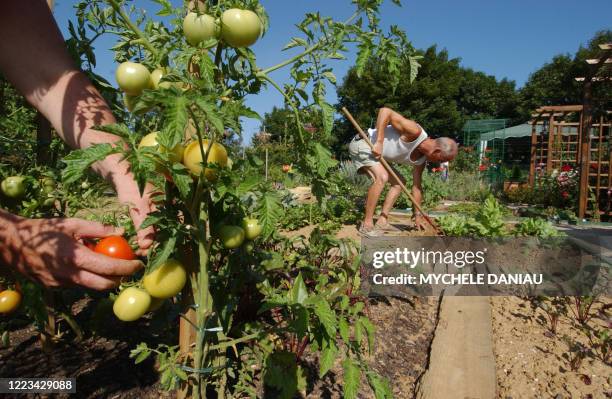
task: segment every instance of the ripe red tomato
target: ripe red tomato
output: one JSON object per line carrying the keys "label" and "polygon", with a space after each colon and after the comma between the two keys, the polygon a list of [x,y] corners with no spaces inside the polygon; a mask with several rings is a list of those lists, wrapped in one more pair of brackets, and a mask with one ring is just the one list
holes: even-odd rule
{"label": "ripe red tomato", "polygon": [[111,236],[103,239],[98,242],[94,249],[95,252],[111,257],[118,259],[131,260],[135,259],[136,256],[129,244],[123,237],[119,236]]}

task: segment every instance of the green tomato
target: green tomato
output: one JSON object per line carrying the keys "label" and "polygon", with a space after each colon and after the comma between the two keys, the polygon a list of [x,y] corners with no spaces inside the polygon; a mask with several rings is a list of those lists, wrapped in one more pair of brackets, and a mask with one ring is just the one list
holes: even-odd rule
{"label": "green tomato", "polygon": [[258,220],[254,218],[244,218],[242,222],[242,227],[245,232],[245,236],[247,240],[253,240],[258,237],[261,233],[263,229]]}
{"label": "green tomato", "polygon": [[252,45],[257,41],[261,34],[262,24],[257,14],[249,10],[243,10],[234,8],[224,12],[221,18],[221,37],[226,43],[235,48],[248,47]]}
{"label": "green tomato", "polygon": [[144,315],[150,307],[151,301],[150,295],[144,289],[133,287],[129,287],[122,291],[115,300],[113,307],[113,311],[118,319],[125,321],[135,321]]}
{"label": "green tomato", "polygon": [[6,197],[15,199],[19,199],[25,196],[26,192],[25,178],[22,176],[10,176],[5,179],[0,183],[0,187],[2,192]]}
{"label": "green tomato", "polygon": [[137,96],[141,94],[143,90],[151,87],[151,74],[145,66],[141,64],[128,61],[120,64],[116,71],[116,79],[119,86],[126,94],[133,96]]}
{"label": "green tomato", "polygon": [[49,194],[53,192],[54,191],[56,186],[56,181],[52,178],[46,177],[41,180],[41,181],[42,192],[45,194]]}
{"label": "green tomato", "polygon": [[240,226],[226,225],[219,228],[218,234],[219,232],[219,237],[224,247],[230,249],[238,248],[244,242],[245,234],[244,230]]}
{"label": "green tomato", "polygon": [[198,15],[194,12],[190,12],[185,16],[183,23],[183,33],[188,43],[195,46],[202,42],[215,38],[218,38],[220,29],[218,22],[212,16],[204,14]]}
{"label": "green tomato", "polygon": [[181,291],[186,283],[187,279],[187,272],[181,263],[173,259],[169,259],[152,272],[144,276],[143,285],[146,290],[152,297],[165,299],[173,297]]}
{"label": "green tomato", "polygon": [[254,244],[252,243],[254,242],[249,241],[245,242],[244,246],[246,253],[251,254],[252,254],[254,249]]}
{"label": "green tomato", "polygon": [[167,154],[170,161],[174,163],[180,163],[183,157],[184,147],[180,143],[175,146],[171,151],[169,151],[158,143],[157,138],[158,132],[152,132],[142,138],[139,144],[139,148],[150,147],[156,147],[160,153]]}
{"label": "green tomato", "polygon": [[151,72],[151,84],[152,88],[157,89],[161,88],[165,89],[169,89],[172,85],[172,83],[170,82],[162,82],[160,83],[161,80],[167,73],[164,68],[157,68]]}

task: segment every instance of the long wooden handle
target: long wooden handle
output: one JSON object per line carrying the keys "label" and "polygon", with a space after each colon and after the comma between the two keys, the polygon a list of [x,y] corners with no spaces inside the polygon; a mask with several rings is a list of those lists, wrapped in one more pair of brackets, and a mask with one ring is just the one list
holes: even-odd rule
{"label": "long wooden handle", "polygon": [[[380,161],[387,171],[399,184],[402,190],[408,197],[412,203],[414,208],[421,213],[425,220],[429,223],[436,233],[442,234],[442,232],[435,222],[424,212],[405,185],[385,159],[381,155]],[[363,130],[347,109],[343,106],[342,111],[350,122],[351,122],[363,140],[372,148],[374,147],[368,136]]]}

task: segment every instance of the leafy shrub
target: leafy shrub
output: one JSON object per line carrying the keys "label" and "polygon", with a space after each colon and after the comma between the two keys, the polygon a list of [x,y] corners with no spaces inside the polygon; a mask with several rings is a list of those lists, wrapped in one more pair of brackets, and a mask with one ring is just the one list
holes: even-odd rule
{"label": "leafy shrub", "polygon": [[544,238],[552,237],[556,237],[560,235],[560,234],[554,227],[551,223],[543,219],[530,218],[523,221],[516,225],[512,233],[516,236],[532,236]]}
{"label": "leafy shrub", "polygon": [[489,196],[485,201],[474,217],[470,217],[455,215],[442,216],[439,220],[440,227],[446,235],[454,236],[496,237],[506,236],[507,232],[503,218],[504,216],[504,211],[502,206],[493,196]]}
{"label": "leafy shrub", "polygon": [[474,147],[465,147],[460,147],[456,158],[452,162],[451,166],[453,171],[458,172],[473,172],[478,168],[479,164],[479,156],[477,152]]}
{"label": "leafy shrub", "polygon": [[[440,179],[440,175],[435,173],[434,174],[424,170],[422,178],[422,187],[423,197],[421,205],[426,209],[431,209],[436,207],[443,199],[447,197],[449,193],[448,184]],[[412,172],[412,167],[402,165],[398,168],[400,172],[406,179],[405,185],[410,189],[413,183]],[[405,208],[412,207],[412,204],[405,195],[401,195],[396,202],[395,207],[400,208]],[[386,189],[384,195],[387,191]]]}
{"label": "leafy shrub", "polygon": [[446,184],[447,186],[447,190],[446,199],[458,201],[472,201],[483,202],[491,193],[487,185],[482,182],[477,174],[470,172],[464,172],[458,173],[452,170],[449,179]]}

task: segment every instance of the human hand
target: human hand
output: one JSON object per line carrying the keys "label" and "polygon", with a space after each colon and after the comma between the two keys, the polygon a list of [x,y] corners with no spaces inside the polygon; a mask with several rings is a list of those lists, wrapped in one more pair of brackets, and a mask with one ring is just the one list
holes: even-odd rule
{"label": "human hand", "polygon": [[140,226],[151,212],[155,211],[155,206],[151,199],[153,187],[148,184],[145,188],[144,195],[141,196],[135,181],[127,176],[123,179],[119,180],[115,187],[118,194],[119,200],[123,203],[128,205],[130,215],[137,232],[137,241],[139,248],[135,251],[138,255],[145,256],[148,250],[154,242],[155,231],[153,225],[143,229],[139,229]]}
{"label": "human hand", "polygon": [[421,215],[415,215],[413,218],[415,226],[415,228],[419,231],[425,231],[427,227],[426,221],[424,217]]}
{"label": "human hand", "polygon": [[12,215],[8,218],[1,214],[3,223],[8,220],[0,246],[0,259],[6,264],[13,267],[20,273],[49,287],[68,286],[78,285],[97,290],[106,290],[118,286],[122,277],[131,275],[143,266],[142,262],[135,260],[124,260],[112,258],[92,251],[79,241],[84,238],[101,238],[113,235],[123,235],[123,229],[103,225],[99,223],[72,218],[64,219],[26,219]]}
{"label": "human hand", "polygon": [[380,158],[382,154],[383,150],[383,143],[379,142],[376,142],[373,147],[372,149],[372,153],[376,158]]}

